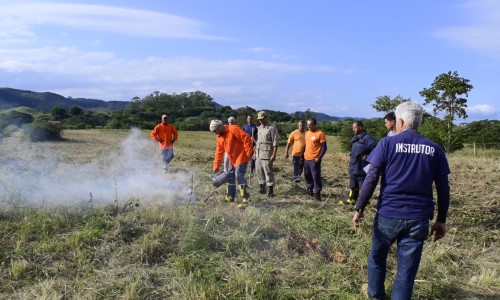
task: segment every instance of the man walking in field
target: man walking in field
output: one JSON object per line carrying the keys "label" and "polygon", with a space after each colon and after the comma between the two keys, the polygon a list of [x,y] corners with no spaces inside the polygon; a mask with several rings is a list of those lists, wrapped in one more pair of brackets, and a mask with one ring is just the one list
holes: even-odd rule
{"label": "man walking in field", "polygon": [[322,182],[321,173],[321,161],[327,150],[327,144],[326,137],[323,132],[317,129],[317,122],[315,118],[311,118],[306,122],[309,129],[305,134],[304,166],[304,175],[306,182],[306,187],[309,194],[314,196],[317,201],[321,201]]}
{"label": "man walking in field", "polygon": [[169,169],[169,165],[174,157],[174,144],[178,137],[178,133],[176,129],[172,124],[168,123],[168,119],[167,115],[162,115],[162,122],[154,127],[150,135],[151,139],[157,141],[162,154],[162,160],[164,164],[164,172],[167,173]]}
{"label": "man walking in field", "polygon": [[240,196],[243,198],[241,203],[237,206],[240,208],[246,208],[250,202],[245,175],[247,169],[247,165],[252,156],[253,152],[251,139],[239,126],[229,125],[225,125],[219,120],[212,120],[209,129],[216,134],[216,145],[215,156],[213,164],[213,174],[218,173],[225,153],[227,154],[229,160],[228,177],[225,202],[233,203],[236,195],[236,182],[238,183],[240,191]]}
{"label": "man walking in field", "polygon": [[444,237],[446,233],[446,221],[449,204],[450,190],[448,181],[449,165],[443,150],[440,146],[419,134],[417,130],[422,121],[423,109],[417,102],[408,101],[396,106],[396,135],[381,140],[368,158],[371,165],[361,190],[359,200],[356,206],[352,221],[355,228],[359,228],[363,212],[381,177],[381,188],[372,230],[372,244],[368,259],[368,278],[367,295],[373,299],[385,299],[386,260],[391,245],[397,241],[397,271],[394,282],[391,299],[411,299],[415,279],[421,259],[424,242],[429,235],[429,221],[434,215],[433,187],[434,182],[437,193],[437,218],[430,231],[436,241]]}
{"label": "man walking in field", "polygon": [[[362,186],[366,176],[364,168],[368,165],[366,158],[378,143],[365,131],[361,121],[356,121],[352,123],[352,128],[354,135],[350,142],[351,146],[349,166],[349,172],[350,180],[349,187],[350,189],[349,198],[345,201],[349,204],[355,204],[359,195],[359,191]],[[344,201],[340,200],[337,204],[344,205]]]}
{"label": "man walking in field", "polygon": [[302,172],[304,167],[304,161],[305,137],[305,122],[302,120],[298,122],[298,129],[294,130],[289,136],[287,144],[285,151],[285,159],[288,159],[289,155],[289,150],[292,146],[292,158],[293,174],[292,181],[295,183],[300,183],[301,179]]}
{"label": "man walking in field", "polygon": [[273,163],[276,158],[279,139],[278,128],[269,122],[266,111],[260,111],[258,114],[258,118],[260,125],[258,128],[258,136],[255,148],[256,167],[259,183],[259,194],[266,194],[266,186],[269,190],[268,197],[274,197],[274,186],[275,182],[274,179]]}

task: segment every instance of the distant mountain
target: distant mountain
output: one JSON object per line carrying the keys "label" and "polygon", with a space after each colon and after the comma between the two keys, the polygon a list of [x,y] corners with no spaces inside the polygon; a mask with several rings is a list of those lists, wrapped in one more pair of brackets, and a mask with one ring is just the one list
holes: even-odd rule
{"label": "distant mountain", "polygon": [[[357,118],[347,117],[343,117],[331,116],[323,113],[317,112],[310,112],[315,115],[315,117],[318,122],[325,121],[343,121],[349,119],[355,119]],[[298,114],[298,115],[302,116],[306,113],[297,111],[297,112],[290,114],[290,115],[294,116]]]}
{"label": "distant mountain", "polygon": [[87,110],[112,111],[125,109],[129,103],[128,101],[107,101],[95,99],[63,97],[64,96],[49,92],[37,92],[8,88],[0,88],[0,109],[7,109],[22,106],[29,107],[41,112],[46,113],[50,112],[55,107],[59,107],[68,110],[75,105]]}

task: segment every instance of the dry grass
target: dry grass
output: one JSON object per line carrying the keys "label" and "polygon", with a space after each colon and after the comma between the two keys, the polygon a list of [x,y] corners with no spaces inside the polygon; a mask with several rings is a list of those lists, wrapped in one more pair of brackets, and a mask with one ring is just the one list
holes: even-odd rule
{"label": "dry grass", "polygon": [[[276,198],[270,199],[257,193],[255,179],[251,180],[253,205],[243,212],[218,201],[223,198],[224,188],[213,189],[209,181],[215,143],[213,134],[206,132],[181,132],[173,164],[174,175],[166,176],[159,172],[159,156],[155,143],[147,141],[148,132],[142,132],[132,143],[136,160],[131,160],[128,146],[121,146],[129,135],[129,131],[83,130],[65,132],[66,142],[21,143],[14,137],[0,139],[0,282],[0,299],[67,299],[145,299],[356,299],[361,297],[360,287],[366,280],[366,260],[370,245],[370,225],[375,211],[372,205],[368,210],[365,224],[360,231],[355,231],[350,222],[352,214],[349,208],[337,207],[336,202],[347,197],[347,154],[340,151],[334,137],[329,137],[329,150],[323,162],[324,202],[317,203],[304,193],[304,186],[290,183],[291,165],[283,156],[284,147],[280,147],[275,169],[277,177]],[[500,210],[499,177],[500,162],[498,152],[489,151],[487,155],[475,156],[461,152],[450,155],[452,199],[448,222],[449,233],[443,241],[426,243],[414,293],[415,299],[498,299],[500,295],[499,214]],[[79,182],[75,189],[83,189],[101,184],[112,192],[91,200],[87,190],[84,199],[75,199],[76,195],[60,195],[55,191],[34,207],[27,187],[20,186],[13,180],[19,176],[35,186],[37,176],[51,176],[51,172],[74,170],[68,181],[59,177],[52,178],[64,183]],[[316,237],[320,246],[337,257],[337,261],[330,261],[321,254],[305,247],[305,242]],[[145,189],[139,183],[145,177],[153,185],[161,185],[161,180],[172,183],[160,192],[152,187]],[[392,280],[395,272],[395,256],[390,255],[388,280]],[[146,169],[134,167],[137,160]],[[119,177],[125,173],[134,175],[127,181],[128,177]],[[188,197],[182,193],[186,190],[191,191]],[[63,203],[52,197],[64,198]],[[14,176],[15,167],[21,167]]]}

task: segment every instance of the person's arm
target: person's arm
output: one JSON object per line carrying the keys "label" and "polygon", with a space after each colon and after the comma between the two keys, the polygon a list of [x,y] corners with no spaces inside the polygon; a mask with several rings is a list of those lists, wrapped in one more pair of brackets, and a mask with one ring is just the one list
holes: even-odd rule
{"label": "person's arm", "polygon": [[318,158],[317,157],[316,161],[321,161],[327,150],[327,144],[328,143],[324,142],[320,144],[321,148]]}
{"label": "person's arm", "polygon": [[285,159],[288,159],[289,155],[289,150],[291,146],[289,143],[287,143],[285,151]]}
{"label": "person's arm", "polygon": [[434,224],[432,225],[430,235],[434,235],[434,242],[442,238],[446,235],[446,221],[449,205],[450,193],[450,189],[447,175],[446,175],[435,178],[435,185],[437,193],[437,200],[438,212],[436,220]]}
{"label": "person's arm", "polygon": [[215,152],[215,156],[213,164],[213,172],[216,173],[219,169],[223,159],[224,155],[224,148],[222,142],[219,142],[219,138],[217,138],[217,144]]}
{"label": "person's arm", "polygon": [[382,168],[383,167],[377,166],[371,166],[366,177],[364,182],[361,188],[358,201],[355,207],[355,210],[352,221],[355,228],[360,228],[360,222],[364,215],[364,210],[374,192],[379,180]]}
{"label": "person's arm", "polygon": [[158,128],[156,125],[155,127],[152,131],[150,135],[150,138],[155,141],[162,142],[160,137],[158,135]]}
{"label": "person's arm", "polygon": [[274,125],[273,127],[272,132],[272,138],[273,144],[272,153],[270,159],[271,162],[275,160],[276,159],[277,151],[279,143],[279,134],[277,129]]}

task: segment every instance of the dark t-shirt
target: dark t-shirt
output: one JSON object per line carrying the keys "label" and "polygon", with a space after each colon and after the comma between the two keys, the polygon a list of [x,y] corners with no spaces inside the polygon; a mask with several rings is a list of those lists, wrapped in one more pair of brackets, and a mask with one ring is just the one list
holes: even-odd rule
{"label": "dark t-shirt", "polygon": [[[246,124],[244,125],[243,125],[242,129],[249,135],[255,140],[253,141],[257,140],[257,132],[258,134],[257,126],[254,124]],[[252,130],[253,132],[253,137],[252,134]]]}
{"label": "dark t-shirt", "polygon": [[428,218],[433,214],[434,208],[432,185],[436,178],[442,178],[450,173],[449,165],[443,150],[439,145],[422,136],[414,130],[406,130],[398,134],[381,140],[368,158],[369,162],[374,166],[380,167],[382,171],[381,178],[381,186],[379,200],[377,206],[379,214],[387,218],[400,219],[423,219]]}

